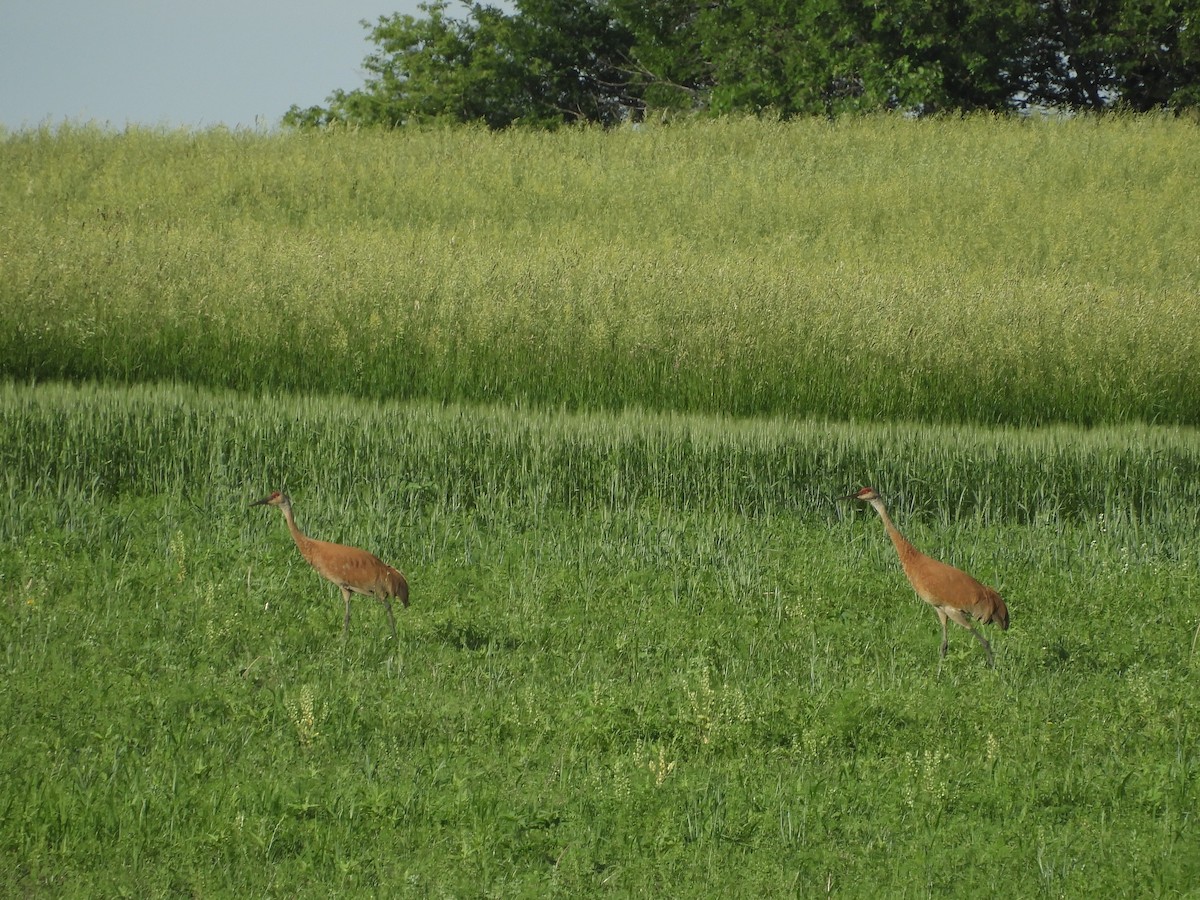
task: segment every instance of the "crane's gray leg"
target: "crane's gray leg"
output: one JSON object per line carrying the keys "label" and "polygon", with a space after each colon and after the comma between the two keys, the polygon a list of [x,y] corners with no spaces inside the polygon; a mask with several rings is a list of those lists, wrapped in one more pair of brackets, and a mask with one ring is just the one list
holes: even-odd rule
{"label": "crane's gray leg", "polygon": [[389,599],[386,595],[381,595],[379,598],[386,610],[391,631],[394,642],[398,641],[392,606]]}
{"label": "crane's gray leg", "polygon": [[975,637],[982,645],[987,655],[988,666],[992,667],[994,663],[992,651],[989,643],[977,629],[973,626],[968,618],[962,611],[956,610],[947,610],[943,615],[943,628],[945,628],[945,619],[947,616],[972,633]]}
{"label": "crane's gray leg", "polygon": [[945,658],[948,647],[947,621],[948,617],[946,612],[941,608],[935,608],[940,621],[942,633],[942,641],[940,647],[940,657]]}
{"label": "crane's gray leg", "polygon": [[968,628],[972,632],[982,645],[987,655],[987,663],[989,668],[994,667],[994,660],[992,650],[989,643],[974,627],[969,625]]}
{"label": "crane's gray leg", "polygon": [[343,637],[348,635],[350,620],[350,611],[351,593],[349,589],[343,586],[341,589],[343,595],[345,607]]}

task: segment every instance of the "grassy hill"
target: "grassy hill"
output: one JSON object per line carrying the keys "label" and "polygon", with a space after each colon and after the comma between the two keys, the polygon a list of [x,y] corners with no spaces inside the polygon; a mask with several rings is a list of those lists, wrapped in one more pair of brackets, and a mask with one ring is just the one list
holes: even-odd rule
{"label": "grassy hill", "polygon": [[637,407],[708,413],[1019,424],[1152,422],[1197,425],[1200,387],[1200,265],[1200,157],[1193,125],[1171,120],[1116,117],[1067,121],[952,120],[767,123],[752,120],[698,123],[636,130],[490,133],[472,130],[303,134],[100,132],[85,129],[11,134],[0,142],[0,240],[5,248],[0,293],[0,373],[14,377],[167,380],[233,388],[337,392],[372,398],[521,402],[581,409]]}

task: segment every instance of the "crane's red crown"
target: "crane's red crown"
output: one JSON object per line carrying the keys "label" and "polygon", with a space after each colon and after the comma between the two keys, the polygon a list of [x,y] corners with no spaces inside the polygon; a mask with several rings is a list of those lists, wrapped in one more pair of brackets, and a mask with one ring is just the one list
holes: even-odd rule
{"label": "crane's red crown", "polygon": [[874,488],[868,487],[864,487],[843,499],[854,499],[864,501],[869,501],[878,498],[879,494]]}

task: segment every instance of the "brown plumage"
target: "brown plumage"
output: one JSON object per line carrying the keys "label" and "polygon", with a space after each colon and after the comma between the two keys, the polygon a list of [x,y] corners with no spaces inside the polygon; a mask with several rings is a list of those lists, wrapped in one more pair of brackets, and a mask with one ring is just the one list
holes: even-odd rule
{"label": "brown plumage", "polygon": [[409,589],[403,574],[366,551],[352,547],[309,538],[300,531],[295,522],[290,499],[286,494],[275,492],[251,506],[268,505],[280,508],[293,539],[301,554],[319,574],[339,587],[345,603],[344,634],[349,631],[351,592],[374,597],[385,606],[394,641],[397,634],[390,597],[398,597],[405,608],[409,607]]}
{"label": "brown plumage", "polygon": [[995,622],[1005,631],[1009,625],[1009,614],[1003,599],[995,590],[982,584],[964,572],[921,553],[900,533],[891,520],[880,496],[873,488],[865,487],[843,499],[854,499],[870,503],[879,514],[897,552],[905,574],[919,597],[933,607],[938,614],[942,629],[941,657],[946,655],[948,642],[947,620],[951,620],[970,631],[986,650],[989,667],[994,663],[990,644],[971,623],[968,617],[972,617],[985,624]]}

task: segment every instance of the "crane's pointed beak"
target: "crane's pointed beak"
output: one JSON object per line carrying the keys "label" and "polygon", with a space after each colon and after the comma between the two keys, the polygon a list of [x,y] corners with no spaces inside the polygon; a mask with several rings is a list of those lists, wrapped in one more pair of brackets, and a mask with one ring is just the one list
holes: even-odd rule
{"label": "crane's pointed beak", "polygon": [[264,505],[268,504],[271,500],[273,496],[269,496],[250,504],[251,508],[255,506]]}
{"label": "crane's pointed beak", "polygon": [[851,493],[853,494],[838,497],[834,499],[839,501],[852,500],[858,499],[857,493]]}

